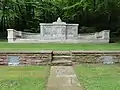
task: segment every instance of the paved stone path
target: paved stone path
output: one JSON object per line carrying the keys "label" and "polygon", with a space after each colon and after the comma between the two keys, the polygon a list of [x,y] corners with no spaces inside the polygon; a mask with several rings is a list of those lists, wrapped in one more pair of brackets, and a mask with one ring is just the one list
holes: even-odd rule
{"label": "paved stone path", "polygon": [[77,78],[76,74],[75,74],[72,66],[52,66],[50,71],[50,75],[48,81],[47,87],[46,90],[82,90],[82,88]]}

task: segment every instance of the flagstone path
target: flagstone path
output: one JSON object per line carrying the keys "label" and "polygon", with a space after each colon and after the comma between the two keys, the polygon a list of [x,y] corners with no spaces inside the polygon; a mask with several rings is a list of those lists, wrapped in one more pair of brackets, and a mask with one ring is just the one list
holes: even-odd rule
{"label": "flagstone path", "polygon": [[46,90],[83,90],[81,85],[80,84],[77,78],[76,74],[75,74],[72,66],[52,66],[50,72],[50,76],[49,76],[47,85]]}

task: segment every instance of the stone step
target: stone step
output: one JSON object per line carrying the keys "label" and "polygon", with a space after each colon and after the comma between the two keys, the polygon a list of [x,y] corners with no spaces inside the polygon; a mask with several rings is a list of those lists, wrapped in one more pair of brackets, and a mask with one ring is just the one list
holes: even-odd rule
{"label": "stone step", "polygon": [[54,51],[53,54],[53,56],[71,56],[71,53],[68,51]]}
{"label": "stone step", "polygon": [[52,65],[55,66],[60,66],[58,65],[63,66],[71,66],[72,65],[72,61],[70,60],[54,60],[56,61],[52,61]]}
{"label": "stone step", "polygon": [[53,56],[53,61],[56,60],[71,60],[71,56]]}
{"label": "stone step", "polygon": [[53,54],[53,56],[71,56],[71,54],[67,53],[66,54],[62,53],[57,53],[59,54]]}

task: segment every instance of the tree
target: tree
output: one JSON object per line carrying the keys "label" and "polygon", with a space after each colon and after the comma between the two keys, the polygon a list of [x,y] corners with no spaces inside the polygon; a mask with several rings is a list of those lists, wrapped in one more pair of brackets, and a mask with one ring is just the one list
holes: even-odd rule
{"label": "tree", "polygon": [[119,21],[120,23],[120,1],[118,0],[1,0],[0,3],[0,32],[6,32],[6,29],[9,28],[14,28],[18,30],[25,31],[34,32],[38,32],[39,30],[39,23],[42,22],[50,22],[50,23],[54,21],[59,17],[61,17],[63,21],[70,23],[77,23],[81,26],[92,27],[98,28],[95,30],[98,31],[104,29],[109,29],[113,32],[116,32],[117,28],[120,28]]}

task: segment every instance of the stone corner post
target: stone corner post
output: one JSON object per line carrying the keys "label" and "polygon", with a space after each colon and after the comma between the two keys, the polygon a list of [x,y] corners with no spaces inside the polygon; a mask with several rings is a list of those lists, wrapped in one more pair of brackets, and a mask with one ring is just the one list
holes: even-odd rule
{"label": "stone corner post", "polygon": [[14,31],[14,29],[7,29],[8,34],[7,39],[8,37],[8,43],[10,43],[14,42],[15,38]]}
{"label": "stone corner post", "polygon": [[110,38],[110,30],[105,30],[104,29],[103,34],[105,41],[106,39],[109,40]]}

